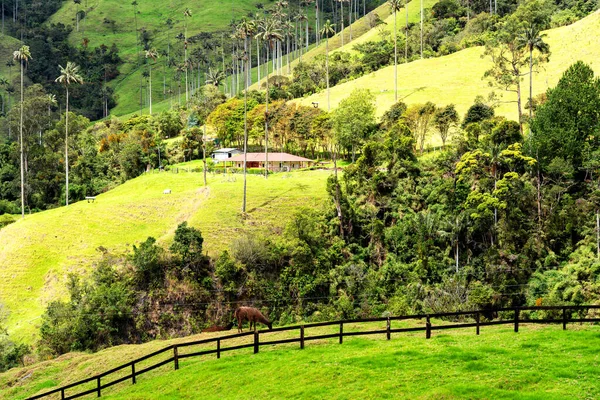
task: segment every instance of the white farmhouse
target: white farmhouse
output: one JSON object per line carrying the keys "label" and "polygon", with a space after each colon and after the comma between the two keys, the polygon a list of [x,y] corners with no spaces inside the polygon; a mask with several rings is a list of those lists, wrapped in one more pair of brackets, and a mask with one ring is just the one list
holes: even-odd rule
{"label": "white farmhouse", "polygon": [[211,155],[212,159],[216,162],[229,161],[227,160],[231,158],[242,153],[243,152],[238,149],[234,148],[221,148],[223,149],[214,150]]}

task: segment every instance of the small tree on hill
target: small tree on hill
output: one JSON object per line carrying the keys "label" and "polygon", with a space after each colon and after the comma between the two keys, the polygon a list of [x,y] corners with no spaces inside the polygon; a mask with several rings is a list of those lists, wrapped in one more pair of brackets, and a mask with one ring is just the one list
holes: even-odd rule
{"label": "small tree on hill", "polygon": [[434,123],[440,135],[444,148],[449,132],[450,128],[456,125],[459,120],[459,116],[454,105],[451,104],[445,107],[441,108],[437,110],[434,116]]}

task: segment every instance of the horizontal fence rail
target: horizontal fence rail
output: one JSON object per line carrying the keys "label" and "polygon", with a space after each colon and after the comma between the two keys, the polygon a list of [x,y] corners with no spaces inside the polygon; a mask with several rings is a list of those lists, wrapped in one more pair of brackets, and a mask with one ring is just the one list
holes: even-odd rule
{"label": "horizontal fence rail", "polygon": [[[28,400],[39,399],[54,395],[62,399],[74,399],[93,394],[100,398],[104,389],[130,380],[132,384],[136,384],[138,376],[165,365],[172,364],[175,370],[179,370],[179,361],[188,358],[214,354],[219,358],[223,352],[252,348],[255,354],[259,352],[260,346],[269,346],[293,343],[299,343],[302,350],[307,341],[330,339],[338,339],[341,345],[344,337],[371,335],[386,335],[386,339],[390,341],[392,333],[424,332],[427,339],[431,338],[432,331],[439,330],[474,328],[478,336],[481,327],[499,325],[514,325],[514,332],[518,332],[520,324],[528,323],[543,324],[560,323],[565,331],[568,323],[600,322],[600,313],[589,318],[585,318],[579,315],[573,318],[573,314],[593,310],[600,310],[600,305],[583,305],[581,306],[549,306],[504,308],[485,310],[452,312],[371,318],[313,323],[240,333],[170,345],[166,347],[91,377],[28,398]],[[385,328],[367,331],[344,331],[344,327],[353,323],[386,322]],[[260,336],[271,333],[299,331],[299,337],[261,341]],[[522,318],[522,313],[528,311],[558,311],[557,315],[542,319]],[[328,326],[339,326],[339,332],[326,334],[307,336],[306,329]],[[432,318],[469,318],[475,321],[432,326],[431,322]],[[401,328],[392,328],[392,321],[420,320],[425,320],[425,326]],[[180,350],[189,347],[214,343],[216,348],[181,354]],[[223,347],[227,341],[252,336],[252,343]],[[164,354],[167,358],[141,369],[137,369],[142,362]],[[512,317],[503,316],[498,320],[482,320],[482,316],[498,316],[504,313],[512,313]],[[108,380],[109,376],[126,370],[127,375]],[[73,394],[74,389],[86,385],[86,389]]]}

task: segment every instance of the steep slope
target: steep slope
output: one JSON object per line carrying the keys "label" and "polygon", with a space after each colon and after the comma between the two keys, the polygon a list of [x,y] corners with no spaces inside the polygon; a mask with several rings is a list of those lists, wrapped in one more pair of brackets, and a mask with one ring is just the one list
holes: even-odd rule
{"label": "steep slope", "polygon": [[[186,220],[192,225],[200,229],[205,239],[205,248],[213,255],[228,247],[232,240],[247,231],[269,235],[279,234],[292,215],[301,207],[317,207],[326,196],[325,185],[328,172],[320,171],[275,175],[266,181],[262,177],[250,176],[248,186],[248,216],[243,221],[240,217],[242,177],[210,176],[209,188],[203,188],[202,173],[187,173],[181,170],[179,174],[167,173],[149,174],[130,181],[98,197],[94,203],[84,201],[60,208],[32,215],[0,230],[0,292],[0,302],[5,304],[10,311],[9,328],[11,334],[28,341],[35,337],[40,316],[47,302],[63,295],[67,272],[79,272],[88,268],[100,255],[99,246],[118,254],[125,253],[134,244],[152,236],[162,241],[171,239],[177,225]],[[162,195],[165,188],[172,189],[172,195]]]}
{"label": "steep slope", "polygon": [[[171,49],[182,48],[183,44],[174,37],[184,32],[184,22],[183,11],[187,8],[191,8],[192,16],[187,22],[187,33],[189,38],[201,32],[226,31],[230,22],[233,17],[239,18],[256,9],[261,0],[209,0],[199,3],[187,0],[150,0],[138,1],[136,15],[131,1],[107,0],[83,0],[79,6],[71,1],[65,2],[62,8],[51,18],[50,22],[60,23],[76,26],[76,17],[78,10],[85,10],[88,16],[79,22],[79,32],[75,29],[69,38],[72,44],[80,46],[86,37],[89,41],[88,47],[94,48],[103,44],[110,46],[116,44],[125,63],[120,69],[121,75],[111,83],[118,97],[118,105],[111,111],[116,116],[139,111],[140,87],[140,78],[144,68],[137,68],[138,50],[135,27],[146,30],[150,34],[152,46],[165,52],[170,42]],[[156,66],[156,83],[153,88],[153,99],[158,100],[163,98],[162,78],[163,80],[162,66],[167,58],[163,57]],[[166,22],[170,18],[174,26],[169,30]],[[167,69],[168,80],[172,78],[173,72]]]}
{"label": "steep slope", "polygon": [[[455,104],[458,111],[462,116],[478,94],[487,97],[492,90],[501,96],[502,101],[496,112],[511,119],[517,119],[516,96],[490,87],[483,75],[491,66],[490,58],[483,57],[484,48],[474,47],[443,57],[416,61],[398,66],[399,98],[409,104],[421,103],[432,101],[439,105]],[[574,24],[547,31],[546,41],[550,46],[551,51],[550,62],[542,67],[534,76],[534,96],[544,92],[555,85],[566,69],[576,61],[581,60],[591,65],[594,70],[600,73],[600,47],[597,39],[600,32],[600,12],[597,12]],[[368,88],[376,95],[377,107],[377,114],[382,115],[394,102],[394,66],[390,66],[376,72],[331,88],[331,107],[335,108],[349,93],[358,88]],[[327,100],[326,90],[298,101],[306,106],[316,102],[326,108]],[[523,99],[528,97],[528,80],[525,76],[523,83]]]}

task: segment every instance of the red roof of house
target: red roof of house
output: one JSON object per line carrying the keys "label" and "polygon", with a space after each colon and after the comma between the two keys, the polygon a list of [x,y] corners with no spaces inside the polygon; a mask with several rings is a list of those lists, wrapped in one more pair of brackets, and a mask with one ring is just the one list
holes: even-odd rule
{"label": "red roof of house", "polygon": [[[313,162],[313,160],[293,155],[286,153],[268,153],[268,162]],[[265,162],[265,153],[247,153],[247,162]],[[227,159],[222,161],[231,162],[244,162],[244,154],[240,154],[233,157]]]}

